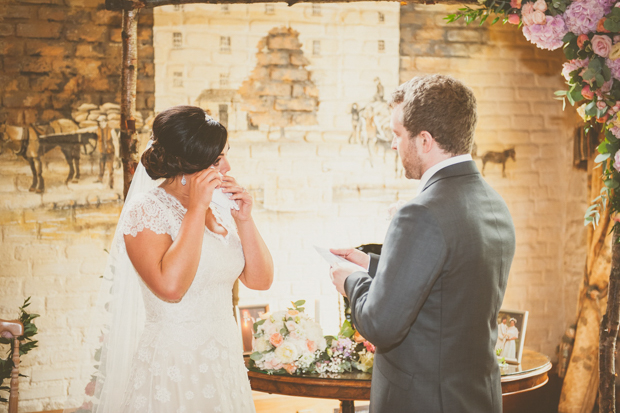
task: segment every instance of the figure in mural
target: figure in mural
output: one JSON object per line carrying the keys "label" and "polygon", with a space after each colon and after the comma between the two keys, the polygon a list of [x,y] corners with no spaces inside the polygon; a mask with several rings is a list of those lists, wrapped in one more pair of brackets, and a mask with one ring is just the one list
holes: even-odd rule
{"label": "figure in mural", "polygon": [[495,152],[491,151],[487,152],[481,157],[483,165],[482,170],[483,177],[485,174],[485,170],[486,164],[490,162],[497,164],[502,164],[502,175],[505,179],[506,175],[505,171],[507,159],[511,159],[516,162],[516,152],[514,147],[500,152]]}
{"label": "figure in mural", "polygon": [[116,130],[111,127],[106,116],[100,116],[98,119],[99,125],[97,132],[98,139],[97,144],[99,155],[99,174],[98,178],[95,182],[102,183],[106,167],[109,174],[108,185],[111,190],[114,186],[114,167],[116,151],[115,148],[115,142],[117,135],[118,137]]}
{"label": "figure in mural", "polygon": [[[391,149],[392,139],[392,132],[390,126],[390,113],[388,105],[383,97],[384,89],[378,76],[375,80],[377,87],[377,91],[370,102],[363,107],[359,107],[358,103],[353,103],[351,112],[352,122],[352,133],[349,139],[349,143],[359,143],[367,146],[371,164],[373,166],[373,158],[377,155],[382,148],[384,160],[389,155],[394,156],[394,172],[396,177],[401,177],[404,171],[398,157],[398,152]],[[359,140],[351,138],[359,136]]]}
{"label": "figure in mural", "polygon": [[361,134],[359,128],[358,128],[360,120],[360,115],[357,103],[353,103],[351,109],[352,131],[349,138],[349,144],[361,143],[360,138]]}
{"label": "figure in mural", "polygon": [[302,45],[299,41],[299,33],[291,28],[282,27],[272,29],[267,36],[261,39],[258,44],[257,65],[248,78],[243,83],[239,90],[243,103],[242,109],[248,112],[250,120],[253,125],[266,125],[270,128],[279,127],[283,138],[286,127],[300,125],[313,125],[317,124],[316,116],[319,104],[317,88],[311,80],[311,73],[306,68],[310,63],[301,50]]}
{"label": "figure in mural", "polygon": [[379,77],[376,77],[374,80],[376,87],[376,92],[373,98],[373,101],[377,101],[384,102],[384,88]]}

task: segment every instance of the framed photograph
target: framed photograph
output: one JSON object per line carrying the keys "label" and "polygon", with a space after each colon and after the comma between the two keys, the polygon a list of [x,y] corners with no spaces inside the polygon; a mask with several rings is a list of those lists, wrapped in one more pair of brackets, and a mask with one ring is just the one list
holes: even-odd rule
{"label": "framed photograph", "polygon": [[261,315],[269,312],[269,304],[257,304],[259,305],[239,306],[237,307],[238,314],[238,318],[242,337],[244,354],[250,354],[252,351],[253,325],[258,319],[259,321]]}
{"label": "framed photograph", "polygon": [[498,354],[498,358],[505,358],[506,362],[512,364],[520,364],[524,346],[528,317],[528,311],[513,310],[507,309],[501,309],[498,316],[498,337],[495,349]]}

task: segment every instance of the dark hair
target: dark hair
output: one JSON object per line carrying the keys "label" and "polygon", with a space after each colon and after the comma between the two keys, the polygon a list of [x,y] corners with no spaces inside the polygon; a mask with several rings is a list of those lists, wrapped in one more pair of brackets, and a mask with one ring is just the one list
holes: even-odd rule
{"label": "dark hair", "polygon": [[152,179],[169,178],[184,174],[191,174],[207,168],[215,162],[227,143],[227,132],[225,127],[218,122],[208,117],[203,109],[198,107],[182,105],[172,107],[158,114],[154,120],[153,127],[153,145],[142,154],[142,162],[148,174]]}
{"label": "dark hair", "polygon": [[456,79],[449,76],[439,75],[431,75],[415,77],[399,86],[392,94],[389,104],[392,108],[404,102],[402,123],[412,138],[418,135],[423,131],[427,131],[435,139],[442,150],[453,155],[467,154],[471,152],[477,119],[476,110],[476,100],[472,90]]}

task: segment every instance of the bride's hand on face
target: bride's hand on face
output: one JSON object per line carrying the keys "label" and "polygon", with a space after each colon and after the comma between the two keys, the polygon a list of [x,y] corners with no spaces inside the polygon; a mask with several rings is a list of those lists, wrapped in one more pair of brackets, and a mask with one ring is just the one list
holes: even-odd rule
{"label": "bride's hand on face", "polygon": [[214,169],[210,168],[198,172],[194,174],[186,176],[189,187],[189,208],[187,209],[196,208],[201,209],[206,211],[208,209],[212,199],[213,191],[221,185],[222,181],[219,173]]}
{"label": "bride's hand on face", "polygon": [[253,203],[253,200],[251,196],[244,188],[239,185],[234,177],[224,175],[222,178],[223,181],[221,186],[222,190],[225,194],[232,194],[231,199],[236,201],[239,207],[239,211],[232,209],[231,211],[233,218],[243,221],[251,219],[251,211]]}

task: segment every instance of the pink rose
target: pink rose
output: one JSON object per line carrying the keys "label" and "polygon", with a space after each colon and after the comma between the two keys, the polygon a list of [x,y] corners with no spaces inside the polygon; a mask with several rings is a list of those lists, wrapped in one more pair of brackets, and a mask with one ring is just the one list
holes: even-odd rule
{"label": "pink rose", "polygon": [[520,21],[520,18],[518,14],[510,14],[508,17],[508,22],[511,24],[518,25]]}
{"label": "pink rose", "polygon": [[597,108],[600,110],[602,110],[606,108],[607,106],[605,102],[603,101],[598,101],[596,104]]}
{"label": "pink rose", "polygon": [[511,8],[517,9],[521,9],[522,4],[522,0],[511,0],[510,2]]}
{"label": "pink rose", "polygon": [[534,4],[534,10],[540,11],[541,12],[545,12],[547,9],[547,5],[545,1],[546,0],[537,0]]}
{"label": "pink rose", "polygon": [[620,171],[620,151],[618,151],[614,156],[614,160],[613,167],[618,171]]}
{"label": "pink rose", "polygon": [[591,100],[594,98],[594,93],[593,93],[588,85],[584,85],[581,91],[582,96],[586,99]]}
{"label": "pink rose", "polygon": [[275,347],[279,347],[283,342],[283,338],[280,333],[275,333],[273,334],[272,334],[269,340],[271,344]]}
{"label": "pink rose", "polygon": [[611,37],[604,35],[594,35],[592,39],[592,48],[594,52],[598,55],[602,57],[607,57],[611,50],[612,44]]}
{"label": "pink rose", "polygon": [[540,11],[535,11],[532,15],[534,24],[545,25],[546,23],[546,17],[544,13]]}
{"label": "pink rose", "polygon": [[317,347],[315,342],[310,340],[307,340],[306,344],[308,349],[311,353],[314,353],[316,351]]}
{"label": "pink rose", "polygon": [[583,49],[583,46],[585,42],[589,40],[589,38],[587,34],[582,34],[578,36],[577,40],[577,44],[580,49]]}
{"label": "pink rose", "polygon": [[522,15],[521,17],[524,24],[524,25],[528,26],[534,24],[533,22],[533,18],[532,14],[534,13],[534,5],[532,2],[528,2],[523,6],[522,11]]}

